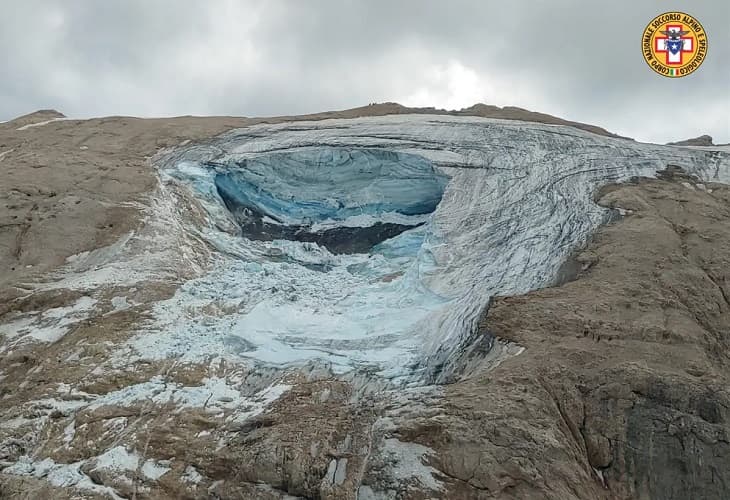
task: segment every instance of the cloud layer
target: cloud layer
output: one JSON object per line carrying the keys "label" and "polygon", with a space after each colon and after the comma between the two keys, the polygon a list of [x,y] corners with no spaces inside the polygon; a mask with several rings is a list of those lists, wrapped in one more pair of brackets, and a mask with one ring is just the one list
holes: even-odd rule
{"label": "cloud layer", "polygon": [[642,59],[640,41],[643,28],[654,16],[670,8],[659,0],[596,2],[574,0],[456,1],[253,1],[133,0],[104,2],[73,0],[1,0],[4,5],[0,19],[0,53],[4,68],[0,86],[0,121],[40,108],[55,108],[74,118],[115,114],[150,116],[226,114],[251,116],[296,114],[354,107],[376,101],[397,101],[407,105],[457,109],[478,102],[500,105],[515,105],[605,127],[614,132],[648,141],[663,142],[709,133],[719,142],[730,142],[730,3],[718,0],[698,0],[686,9],[703,23],[709,38],[708,58],[696,73],[681,79],[667,79],[653,73]]}

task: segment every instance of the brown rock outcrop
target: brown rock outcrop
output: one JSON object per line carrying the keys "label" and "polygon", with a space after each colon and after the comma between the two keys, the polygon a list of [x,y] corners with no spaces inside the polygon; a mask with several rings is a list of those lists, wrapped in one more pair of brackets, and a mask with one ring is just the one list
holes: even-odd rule
{"label": "brown rock outcrop", "polygon": [[713,146],[713,138],[708,135],[702,135],[697,137],[676,142],[671,142],[667,145],[688,146]]}

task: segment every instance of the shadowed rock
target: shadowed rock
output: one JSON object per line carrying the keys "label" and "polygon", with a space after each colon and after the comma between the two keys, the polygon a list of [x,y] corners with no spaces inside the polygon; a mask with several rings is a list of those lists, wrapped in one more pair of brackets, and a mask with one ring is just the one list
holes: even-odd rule
{"label": "shadowed rock", "polygon": [[674,142],[669,142],[668,145],[687,146],[713,146],[713,140],[711,136],[707,135],[702,135],[697,137],[680,141]]}

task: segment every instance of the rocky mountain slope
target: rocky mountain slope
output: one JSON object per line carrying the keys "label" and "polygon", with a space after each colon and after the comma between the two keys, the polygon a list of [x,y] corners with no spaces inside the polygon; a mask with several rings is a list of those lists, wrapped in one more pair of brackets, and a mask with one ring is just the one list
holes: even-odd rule
{"label": "rocky mountain slope", "polygon": [[[0,498],[107,498],[723,498],[729,487],[727,359],[730,153],[709,149],[648,145],[552,123],[539,114],[518,114],[542,123],[443,114],[386,104],[331,114],[271,119],[211,118],[69,120],[49,111],[0,124],[0,165],[9,188],[2,193],[0,354]],[[459,114],[496,112],[480,104]]]}
{"label": "rocky mountain slope", "polygon": [[712,146],[714,145],[712,137],[708,135],[702,135],[697,137],[675,142],[668,143],[668,145],[687,146]]}

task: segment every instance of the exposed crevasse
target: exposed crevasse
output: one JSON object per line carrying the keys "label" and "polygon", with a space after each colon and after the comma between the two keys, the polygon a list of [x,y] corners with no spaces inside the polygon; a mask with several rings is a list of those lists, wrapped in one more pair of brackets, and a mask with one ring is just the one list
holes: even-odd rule
{"label": "exposed crevasse", "polygon": [[230,197],[251,208],[257,208],[266,215],[282,223],[301,224],[308,220],[345,220],[350,217],[394,212],[406,215],[420,215],[433,212],[439,202],[448,179],[423,158],[415,155],[376,150],[351,150],[339,148],[318,148],[288,153],[277,153],[267,156],[221,163],[209,163],[204,165],[216,170],[215,183],[229,192]]}
{"label": "exposed crevasse", "polygon": [[[133,339],[129,347],[143,358],[176,356],[188,361],[217,356],[247,359],[274,366],[293,366],[314,361],[327,363],[337,372],[365,371],[405,382],[442,382],[458,371],[457,360],[473,338],[476,321],[491,295],[518,294],[549,285],[566,257],[608,218],[609,212],[593,203],[593,192],[603,184],[628,180],[634,176],[651,176],[671,163],[706,181],[729,182],[730,155],[723,152],[643,144],[600,136],[567,127],[466,117],[406,115],[255,126],[229,132],[211,141],[174,150],[158,160],[164,179],[188,186],[206,209],[211,222],[200,234],[217,249],[208,273],[185,283],[173,298],[157,305],[155,325]],[[362,239],[366,243],[353,247],[336,242]]]}
{"label": "exposed crevasse", "polygon": [[230,162],[222,164],[208,163],[203,164],[212,174],[217,193],[248,239],[269,241],[279,239],[314,243],[336,253],[365,253],[377,244],[425,222],[441,200],[448,178],[420,156],[376,150],[350,150],[330,148],[321,148],[292,153],[279,153],[264,157]]}

